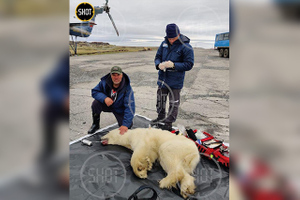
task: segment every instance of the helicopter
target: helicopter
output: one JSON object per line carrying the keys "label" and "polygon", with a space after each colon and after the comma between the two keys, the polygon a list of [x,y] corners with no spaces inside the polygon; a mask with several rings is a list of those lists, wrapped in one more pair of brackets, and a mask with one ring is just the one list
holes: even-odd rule
{"label": "helicopter", "polygon": [[[77,55],[77,37],[88,37],[91,35],[94,25],[98,25],[95,23],[95,19],[98,14],[103,14],[101,13],[106,12],[108,15],[109,19],[110,19],[115,30],[117,35],[119,36],[119,33],[117,28],[110,14],[110,8],[108,5],[108,0],[106,0],[106,1],[105,5],[101,6],[102,7],[96,6],[94,7],[95,13],[93,17],[90,21],[78,23],[69,23],[69,35],[71,35],[72,40],[73,41],[69,44],[74,52],[75,55]],[[75,36],[75,40],[74,38]]]}

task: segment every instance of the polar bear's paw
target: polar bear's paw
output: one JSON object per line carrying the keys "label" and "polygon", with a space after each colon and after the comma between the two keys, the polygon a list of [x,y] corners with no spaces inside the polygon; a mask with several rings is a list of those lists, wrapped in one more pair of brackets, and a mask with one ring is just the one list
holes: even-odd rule
{"label": "polar bear's paw", "polygon": [[176,182],[170,181],[171,180],[167,177],[163,178],[163,179],[159,181],[159,186],[160,188],[164,188],[171,189],[172,187],[176,188]]}
{"label": "polar bear's paw", "polygon": [[184,179],[181,183],[181,194],[185,199],[189,196],[195,193],[195,188],[196,188],[194,183],[194,179],[193,177],[189,177],[188,180]]}
{"label": "polar bear's paw", "polygon": [[186,199],[187,198],[191,195],[195,193],[194,188],[194,186],[184,186],[182,187],[181,188],[181,195],[184,196],[182,197]]}

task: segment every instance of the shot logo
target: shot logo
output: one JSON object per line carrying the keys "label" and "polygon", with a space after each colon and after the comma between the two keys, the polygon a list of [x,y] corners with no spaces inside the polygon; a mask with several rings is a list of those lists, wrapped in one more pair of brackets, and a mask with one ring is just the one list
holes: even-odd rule
{"label": "shot logo", "polygon": [[90,156],[84,163],[80,171],[80,175],[81,185],[88,194],[99,199],[109,199],[120,193],[123,188],[126,181],[126,170],[124,165],[120,159],[113,155],[103,152],[101,152]]}
{"label": "shot logo", "polygon": [[94,8],[90,3],[84,2],[82,3],[80,3],[76,8],[75,13],[78,19],[82,21],[88,21],[92,19],[95,13],[95,9]]}

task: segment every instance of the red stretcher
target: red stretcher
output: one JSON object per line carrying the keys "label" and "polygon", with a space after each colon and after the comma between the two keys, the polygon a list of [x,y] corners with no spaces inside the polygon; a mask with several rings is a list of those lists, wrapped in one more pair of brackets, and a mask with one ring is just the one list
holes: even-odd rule
{"label": "red stretcher", "polygon": [[[210,159],[213,159],[224,166],[229,168],[229,151],[228,146],[226,146],[223,142],[223,141],[215,139],[213,136],[206,132],[202,132],[206,137],[202,139],[197,139],[195,135],[196,132],[197,134],[197,129],[194,130],[190,129],[185,131],[187,131],[187,133],[186,137],[194,141],[198,149],[202,154]],[[173,129],[172,133],[177,134],[180,132]]]}

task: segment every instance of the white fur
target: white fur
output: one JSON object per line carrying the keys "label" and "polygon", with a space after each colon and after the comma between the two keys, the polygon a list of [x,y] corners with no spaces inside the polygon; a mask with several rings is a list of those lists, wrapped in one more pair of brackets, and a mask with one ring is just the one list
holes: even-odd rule
{"label": "white fur", "polygon": [[152,165],[157,158],[163,168],[167,173],[167,176],[160,181],[159,184],[161,188],[167,188],[176,187],[176,183],[180,182],[182,196],[186,198],[189,194],[193,194],[195,188],[194,179],[191,175],[196,167],[200,159],[199,153],[197,148],[193,141],[183,136],[178,136],[168,131],[152,128],[148,129],[144,128],[136,128],[138,129],[128,130],[124,135],[120,135],[118,129],[113,130],[101,138],[101,140],[108,140],[108,144],[121,145],[134,151],[131,160],[131,165],[135,174],[141,178],[147,178],[147,171],[152,170]]}

